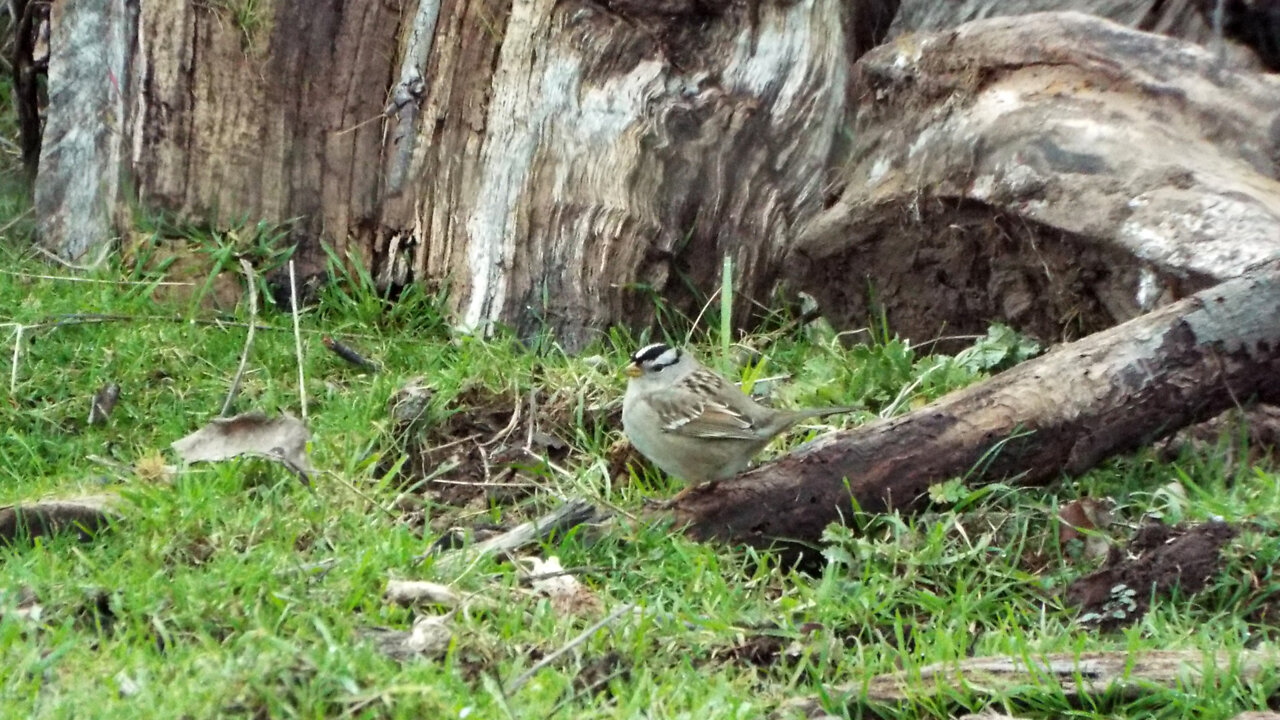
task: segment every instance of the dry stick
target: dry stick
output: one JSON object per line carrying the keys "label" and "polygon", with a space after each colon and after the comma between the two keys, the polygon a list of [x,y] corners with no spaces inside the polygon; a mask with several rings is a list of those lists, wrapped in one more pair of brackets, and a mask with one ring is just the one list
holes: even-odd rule
{"label": "dry stick", "polygon": [[[512,551],[525,545],[548,537],[554,533],[565,531],[578,525],[598,519],[603,515],[593,504],[582,500],[574,500],[565,503],[553,511],[472,546],[449,552],[440,556],[432,566],[437,573],[450,573],[465,561],[476,560],[493,554]],[[421,562],[431,554],[427,553],[414,558],[414,562]]]}
{"label": "dry stick", "polygon": [[721,288],[717,288],[707,299],[694,320],[684,340],[685,346],[689,345],[692,335],[712,302],[716,299],[721,291]]}
{"label": "dry stick", "polygon": [[291,299],[291,304],[299,380],[299,390],[301,406],[301,418],[305,424],[308,417],[306,392],[305,387],[305,374],[303,364],[302,344],[298,308],[298,298],[297,294],[295,266],[294,260],[290,259],[289,268]]}
{"label": "dry stick", "polygon": [[247,336],[238,367],[220,414],[223,418],[228,416],[232,405],[241,388],[242,379],[246,369],[248,357],[251,350],[254,338],[258,308],[256,277],[252,266],[247,259],[241,258],[240,263],[246,277],[250,312]]}
{"label": "dry stick", "polygon": [[348,480],[335,471],[326,470],[321,473],[331,477],[344,486],[353,493],[367,502],[374,508],[382,512],[392,519],[395,519],[399,517],[392,508],[383,506]]}
{"label": "dry stick", "polygon": [[17,324],[14,334],[14,347],[11,367],[10,384],[10,392],[11,396],[15,396],[18,376],[18,372],[21,350],[21,345],[24,328],[23,324]]}
{"label": "dry stick", "polygon": [[594,695],[596,691],[605,687],[613,680],[629,672],[631,668],[622,665],[607,675],[593,682],[588,686],[575,690],[558,702],[545,716],[546,720],[553,718],[565,707],[578,698]]}
{"label": "dry stick", "polygon": [[402,500],[412,495],[419,489],[432,482],[438,482],[438,478],[446,473],[456,469],[461,463],[454,461],[447,461],[436,468],[429,474],[413,483],[400,492],[385,509],[386,512],[394,514],[393,508],[397,507]]}
{"label": "dry stick", "polygon": [[[56,320],[45,320],[38,323],[26,324],[28,330],[41,329],[63,325],[94,324],[113,322],[167,322],[224,328],[247,328],[247,323],[201,318],[188,318],[183,316],[149,315],[136,316],[119,314],[86,313],[84,314],[68,314]],[[355,333],[330,333],[344,337],[371,340],[379,340],[378,336]],[[280,332],[290,332],[290,328],[283,328],[270,325],[258,324],[257,329],[261,331]],[[306,328],[300,332],[313,335],[329,332],[325,330]],[[0,323],[0,325],[15,325],[18,323]]]}
{"label": "dry stick", "polygon": [[[0,274],[32,279],[85,283],[104,284],[124,286],[193,286],[197,283],[184,281],[139,281],[93,278],[85,278],[72,276],[58,275],[36,274],[10,270],[0,269]],[[0,232],[4,231],[1,227]]]}
{"label": "dry stick", "polygon": [[488,447],[504,440],[515,430],[519,422],[523,405],[518,394],[518,389],[513,381],[512,387],[515,398],[512,414],[510,420],[506,426],[487,441],[476,443],[480,447]]}
{"label": "dry stick", "polygon": [[0,226],[0,233],[1,235],[28,215],[34,211],[34,206],[27,209],[13,218],[2,226]]}
{"label": "dry stick", "polygon": [[504,694],[509,697],[520,690],[535,674],[555,661],[574,648],[584,643],[596,632],[612,622],[622,615],[632,611],[636,606],[632,603],[627,603],[620,606],[607,616],[589,627],[562,647],[551,653],[512,681],[504,690]]}
{"label": "dry stick", "polygon": [[94,268],[90,266],[81,266],[64,259],[37,244],[30,245],[33,250],[51,260],[68,268],[80,271],[92,271]]}
{"label": "dry stick", "polygon": [[390,117],[387,113],[384,112],[366,119],[353,126],[332,133],[336,136],[344,135],[355,131],[373,122]]}

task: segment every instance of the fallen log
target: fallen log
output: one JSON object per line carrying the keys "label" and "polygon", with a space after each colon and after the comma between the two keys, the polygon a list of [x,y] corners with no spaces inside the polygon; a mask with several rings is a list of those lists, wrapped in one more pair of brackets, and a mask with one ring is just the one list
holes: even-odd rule
{"label": "fallen log", "polygon": [[1191,0],[956,0],[941,3],[934,0],[902,0],[888,32],[886,40],[893,40],[910,33],[940,31],[981,19],[1032,14],[1049,11],[1054,12],[1070,11],[1099,16],[1131,28],[1195,42],[1222,53],[1222,59],[1241,66],[1257,66],[1260,58],[1274,69],[1276,53],[1273,40],[1268,41],[1280,16],[1261,7],[1250,7],[1245,3],[1222,3],[1221,32],[1215,31],[1215,2]]}
{"label": "fallen log", "polygon": [[[824,688],[824,698],[842,698],[851,702],[894,703],[938,696],[963,689],[978,696],[997,697],[1053,689],[1072,699],[1096,698],[1108,693],[1125,698],[1139,698],[1164,688],[1202,687],[1207,692],[1218,688],[1224,677],[1250,683],[1264,678],[1277,661],[1275,652],[1253,651],[1207,653],[1197,650],[1173,650],[1144,653],[1117,651],[1031,655],[1023,657],[976,657],[935,663],[907,671],[878,675],[862,680]],[[777,717],[814,716],[823,712],[823,700],[818,698],[795,698],[784,703]]]}
{"label": "fallen log", "polygon": [[1045,484],[1063,475],[1081,474],[1108,456],[1140,446],[1248,400],[1280,401],[1280,263],[1273,262],[1151,313],[1055,350],[904,416],[821,438],[801,449],[731,480],[690,489],[669,508],[693,537],[766,546],[782,540],[816,543],[827,525],[849,515],[855,506],[869,512],[920,509],[932,484],[963,475],[971,486],[1010,479],[1025,484]]}
{"label": "fallen log", "polygon": [[1242,69],[1224,69],[1214,50],[1077,13],[1045,13],[972,22],[949,31],[908,35],[865,54],[851,77],[857,108],[848,163],[840,179],[838,197],[799,233],[785,265],[791,283],[813,295],[837,327],[861,327],[882,312],[895,332],[918,341],[954,334],[983,332],[998,319],[1048,342],[1070,340],[1113,326],[1280,256],[1280,77]]}

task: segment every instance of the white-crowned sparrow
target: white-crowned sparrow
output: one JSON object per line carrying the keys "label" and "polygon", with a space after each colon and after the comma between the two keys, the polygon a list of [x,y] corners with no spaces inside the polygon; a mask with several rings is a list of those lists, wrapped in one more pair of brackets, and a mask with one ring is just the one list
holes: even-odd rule
{"label": "white-crowned sparrow", "polygon": [[701,364],[691,354],[658,342],[642,348],[633,354],[626,371],[630,378],[623,402],[622,416],[624,431],[636,449],[665,472],[695,484],[731,477],[745,469],[753,456],[765,447],[770,440],[800,420],[851,411],[851,407],[797,410],[772,409],[758,404],[734,385]]}

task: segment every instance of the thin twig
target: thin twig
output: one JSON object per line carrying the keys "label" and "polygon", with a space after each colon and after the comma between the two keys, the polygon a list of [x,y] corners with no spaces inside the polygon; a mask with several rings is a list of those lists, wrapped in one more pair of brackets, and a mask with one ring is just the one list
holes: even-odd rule
{"label": "thin twig", "polygon": [[914,344],[910,347],[914,350],[921,350],[927,347],[941,342],[956,341],[962,340],[967,341],[973,341],[983,339],[987,335],[968,335],[962,334],[960,335],[940,336],[930,340],[918,344]]}
{"label": "thin twig", "polygon": [[[472,546],[450,551],[435,559],[434,568],[439,574],[451,574],[454,568],[466,561],[474,562],[480,558],[513,551],[530,543],[542,540],[585,523],[594,522],[602,518],[602,513],[592,504],[582,500],[573,500],[565,503],[551,512],[523,523],[499,535],[487,539]],[[414,558],[414,562],[421,562],[434,553],[428,552]]]}
{"label": "thin twig", "polygon": [[197,283],[182,281],[135,281],[77,277],[73,276],[38,274],[10,270],[0,269],[0,274],[32,279],[85,283],[104,284],[119,286],[193,286]]}
{"label": "thin twig", "polygon": [[18,324],[15,329],[14,336],[14,347],[11,366],[10,387],[10,392],[11,396],[16,396],[16,391],[21,351],[22,338],[24,331],[24,325]]}
{"label": "thin twig", "polygon": [[295,266],[294,260],[290,258],[289,265],[291,304],[299,381],[299,391],[301,406],[301,418],[305,424],[308,418],[307,401],[305,386],[305,373],[303,363],[302,345],[299,316]]}
{"label": "thin twig", "polygon": [[632,603],[627,603],[620,606],[607,616],[589,627],[560,648],[544,657],[540,661],[509,683],[505,690],[506,697],[510,697],[526,684],[534,675],[576,647],[586,642],[600,629],[611,623],[624,614],[631,612],[636,606]]}
{"label": "thin twig", "polygon": [[386,511],[389,513],[393,512],[390,508],[396,507],[406,498],[416,493],[416,491],[430,483],[438,481],[439,477],[457,468],[461,464],[455,461],[447,461],[436,468],[429,474],[411,484],[398,494],[389,505]]}
{"label": "thin twig", "polygon": [[526,436],[524,448],[526,452],[533,454],[533,437],[536,431],[536,427],[538,423],[537,404],[537,387],[532,387],[529,392],[528,400],[529,412],[529,420],[526,424]]}
{"label": "thin twig", "polygon": [[[26,329],[31,330],[67,325],[90,324],[101,324],[111,322],[162,322],[188,324],[224,328],[246,328],[248,323],[202,318],[189,318],[177,315],[170,316],[162,315],[140,315],[136,316],[119,314],[86,313],[64,315],[55,320],[47,319],[37,323],[24,323]],[[255,328],[260,331],[281,332],[290,332],[292,328],[258,324]],[[369,340],[380,340],[377,336],[353,333],[331,333],[345,337]],[[329,331],[319,329],[303,328],[303,333],[312,335],[323,334]],[[19,323],[0,322],[0,326],[15,326]]]}
{"label": "thin twig", "polygon": [[220,414],[223,417],[228,417],[233,403],[241,388],[242,379],[245,372],[255,333],[258,307],[256,274],[251,264],[247,259],[241,258],[240,263],[246,278],[250,312],[247,335],[238,367]]}
{"label": "thin twig", "polygon": [[512,414],[508,423],[505,427],[494,435],[487,441],[476,443],[481,447],[488,447],[506,439],[515,430],[518,425],[521,415],[523,404],[518,394],[518,391],[513,382],[512,391],[515,396]]}
{"label": "thin twig", "polygon": [[333,132],[334,136],[341,136],[355,131],[373,122],[390,117],[384,112],[366,119],[353,126]]}
{"label": "thin twig", "polygon": [[612,681],[630,672],[632,667],[624,665],[615,669],[610,673],[587,686],[573,691],[559,701],[545,716],[546,720],[553,718],[565,707],[579,697],[591,696],[597,691],[605,687]]}
{"label": "thin twig", "polygon": [[720,294],[721,288],[716,288],[707,299],[697,315],[694,319],[684,340],[684,345],[689,345],[692,336],[705,313],[711,304]]}
{"label": "thin twig", "polygon": [[475,481],[449,480],[440,478],[436,478],[432,482],[444,485],[464,486],[475,487],[486,487],[525,488],[542,489],[544,485],[531,482],[503,482],[484,480],[486,481]]}
{"label": "thin twig", "polygon": [[0,234],[2,234],[34,211],[34,206],[28,208],[24,211],[13,218],[2,226],[0,226]]}
{"label": "thin twig", "polygon": [[325,470],[323,473],[335,479],[356,495],[368,502],[371,506],[384,513],[393,519],[400,517],[395,511],[388,507],[384,507],[371,497],[345,478],[335,471]]}
{"label": "thin twig", "polygon": [[[591,573],[598,573],[607,571],[609,568],[602,566],[584,566],[582,567],[573,567],[554,572],[539,573],[535,574],[521,575],[517,577],[522,582],[531,583],[549,579],[567,576],[573,576]],[[493,573],[489,577],[493,579],[498,579],[507,577],[508,573]]]}
{"label": "thin twig", "polygon": [[66,260],[62,258],[38,244],[31,244],[31,249],[51,260],[68,268],[80,271],[90,271],[94,269],[92,266],[81,266]]}

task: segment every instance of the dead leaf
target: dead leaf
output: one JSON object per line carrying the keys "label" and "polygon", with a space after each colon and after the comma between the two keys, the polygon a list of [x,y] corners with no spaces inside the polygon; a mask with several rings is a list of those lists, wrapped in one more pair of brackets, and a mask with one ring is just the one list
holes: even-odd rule
{"label": "dead leaf", "polygon": [[1112,523],[1111,505],[1108,501],[1085,497],[1071,502],[1061,507],[1059,511],[1059,543],[1065,555],[1070,542],[1079,540],[1083,545],[1083,557],[1095,561],[1106,557],[1111,547],[1111,540],[1105,533]]}
{"label": "dead leaf", "polygon": [[304,481],[309,483],[309,476],[314,470],[305,450],[311,434],[301,421],[287,414],[271,419],[259,410],[227,418],[214,419],[204,427],[172,443],[172,447],[183,461],[188,463],[204,461],[213,462],[228,460],[242,455],[259,456],[280,462],[301,476]]}
{"label": "dead leaf", "polygon": [[123,700],[134,696],[138,694],[142,691],[142,684],[131,676],[126,671],[121,670],[113,677],[118,689],[118,694]]}
{"label": "dead leaf", "polygon": [[408,380],[388,398],[388,413],[399,430],[403,431],[420,425],[426,414],[429,404],[434,392],[426,383],[425,378],[416,375]]}
{"label": "dead leaf", "polygon": [[534,591],[547,597],[557,615],[592,616],[599,614],[601,610],[601,603],[598,597],[588,588],[563,569],[558,557],[553,556],[544,561],[535,557],[522,558],[517,563],[528,568],[520,577],[525,580],[529,581]]}
{"label": "dead leaf", "polygon": [[13,593],[0,591],[0,606],[8,606],[12,601],[13,607],[12,613],[0,613],[0,619],[6,616],[31,624],[38,624],[43,616],[43,608],[40,604],[37,596],[32,588],[22,585],[17,588]]}
{"label": "dead leaf", "polygon": [[107,526],[112,518],[118,517],[113,508],[119,503],[119,497],[110,493],[57,499],[47,499],[32,503],[0,507],[0,543],[11,543],[17,540],[74,532],[78,533],[82,540],[90,539],[97,532]]}
{"label": "dead leaf", "polygon": [[105,423],[116,405],[120,395],[121,389],[118,383],[110,382],[97,391],[93,397],[87,423],[91,425],[99,425]]}
{"label": "dead leaf", "polygon": [[387,601],[406,607],[431,604],[449,607],[456,607],[462,603],[463,596],[448,586],[437,583],[425,581],[413,581],[390,579],[387,584],[384,595]]}
{"label": "dead leaf", "polygon": [[446,653],[452,640],[451,613],[444,615],[421,615],[416,618],[410,631],[401,631],[382,628],[363,629],[362,634],[368,639],[374,642],[378,650],[395,660],[402,662],[416,658],[434,658],[442,656]]}

